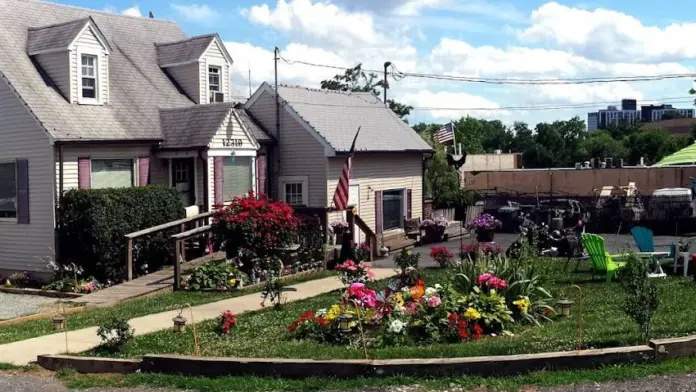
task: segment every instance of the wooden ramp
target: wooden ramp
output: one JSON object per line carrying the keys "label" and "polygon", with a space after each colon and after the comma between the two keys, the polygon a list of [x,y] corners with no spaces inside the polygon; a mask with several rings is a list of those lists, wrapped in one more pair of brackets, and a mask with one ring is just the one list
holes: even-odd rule
{"label": "wooden ramp", "polygon": [[[82,303],[88,306],[99,307],[112,306],[124,301],[139,297],[151,295],[163,291],[172,291],[174,272],[173,266],[168,266],[161,270],[133,280],[129,281],[68,301],[69,302]],[[205,256],[182,264],[181,266],[183,273],[207,262],[216,259],[220,259],[224,257],[224,253],[217,253],[211,256]]]}

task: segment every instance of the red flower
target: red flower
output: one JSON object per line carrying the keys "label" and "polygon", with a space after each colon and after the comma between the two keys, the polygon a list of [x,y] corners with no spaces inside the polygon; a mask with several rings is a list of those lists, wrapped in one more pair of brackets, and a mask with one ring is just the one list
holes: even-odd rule
{"label": "red flower", "polygon": [[317,323],[323,328],[326,328],[328,324],[324,317],[319,317],[317,318],[316,319]]}
{"label": "red flower", "polygon": [[477,324],[473,326],[474,339],[477,340],[481,337],[482,333],[483,335],[483,330],[481,326]]}
{"label": "red flower", "polygon": [[464,340],[468,339],[469,336],[467,331],[464,327],[463,329],[459,329],[458,333],[458,337],[462,340]]}
{"label": "red flower", "polygon": [[293,322],[293,324],[289,324],[287,327],[287,329],[291,332],[295,332],[296,330],[296,326]]}

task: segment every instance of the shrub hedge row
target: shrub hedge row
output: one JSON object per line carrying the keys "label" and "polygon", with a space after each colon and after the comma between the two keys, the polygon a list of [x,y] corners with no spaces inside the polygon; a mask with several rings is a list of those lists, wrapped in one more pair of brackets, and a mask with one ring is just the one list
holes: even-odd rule
{"label": "shrub hedge row", "polygon": [[[180,196],[175,189],[164,186],[149,186],[147,187],[118,188],[83,190],[70,190],[63,194],[59,204],[58,221],[58,254],[60,263],[75,263],[83,267],[86,273],[100,280],[122,281],[126,276],[126,258],[127,246],[124,238],[126,234],[179,219],[185,215]],[[155,271],[170,259],[173,250],[168,239],[177,229],[172,231],[146,236],[139,240],[134,241],[134,275]]]}

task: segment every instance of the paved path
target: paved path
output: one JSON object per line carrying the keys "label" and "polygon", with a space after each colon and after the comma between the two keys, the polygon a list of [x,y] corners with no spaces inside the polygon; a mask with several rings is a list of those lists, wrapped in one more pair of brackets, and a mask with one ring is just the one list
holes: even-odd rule
{"label": "paved path", "polygon": [[[17,365],[25,365],[36,360],[38,355],[47,354],[59,354],[67,352],[82,352],[98,346],[100,342],[96,334],[97,326],[73,331],[67,332],[68,347],[67,351],[65,333],[59,333],[6,344],[0,346],[0,363],[9,363]],[[231,310],[236,314],[261,309],[260,294],[256,293],[193,307],[193,314],[196,322],[217,318],[224,310]],[[344,287],[336,277],[331,277],[297,284],[292,286],[297,290],[285,293],[288,302],[296,301],[332,291]],[[131,327],[135,329],[135,335],[141,335],[171,328],[173,318],[178,314],[178,310],[174,310],[136,318],[129,320]],[[388,269],[374,268],[376,279],[384,279],[394,275],[394,269]],[[183,315],[190,318],[188,310]]]}

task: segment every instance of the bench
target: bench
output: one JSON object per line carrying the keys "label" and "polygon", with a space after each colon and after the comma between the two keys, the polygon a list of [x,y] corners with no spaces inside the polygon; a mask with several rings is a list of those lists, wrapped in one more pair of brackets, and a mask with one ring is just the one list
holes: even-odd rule
{"label": "bench", "polygon": [[405,219],[404,224],[404,228],[405,234],[407,238],[417,240],[415,241],[420,241],[421,237],[421,228],[420,230],[421,222],[421,218],[414,218],[412,219]]}

